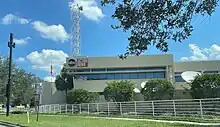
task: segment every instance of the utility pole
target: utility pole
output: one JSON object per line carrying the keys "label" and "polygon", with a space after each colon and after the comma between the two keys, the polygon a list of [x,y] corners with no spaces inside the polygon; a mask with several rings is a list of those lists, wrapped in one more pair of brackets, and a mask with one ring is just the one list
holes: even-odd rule
{"label": "utility pole", "polygon": [[11,72],[12,58],[12,49],[15,48],[15,43],[13,41],[13,35],[14,34],[10,33],[10,41],[8,42],[8,46],[10,50],[9,63],[9,68],[8,79],[8,83],[6,87],[6,96],[7,100],[6,105],[6,116],[9,116],[10,104],[10,98],[11,84]]}

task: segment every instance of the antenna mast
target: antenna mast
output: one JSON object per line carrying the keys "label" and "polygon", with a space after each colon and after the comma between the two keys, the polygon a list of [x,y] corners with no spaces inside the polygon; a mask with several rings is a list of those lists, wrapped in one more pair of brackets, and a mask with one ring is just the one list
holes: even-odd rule
{"label": "antenna mast", "polygon": [[70,4],[71,18],[72,23],[71,30],[71,54],[69,55],[74,56],[79,56],[81,55],[80,48],[80,14],[83,9],[83,7],[79,5],[74,3],[74,2],[73,0]]}

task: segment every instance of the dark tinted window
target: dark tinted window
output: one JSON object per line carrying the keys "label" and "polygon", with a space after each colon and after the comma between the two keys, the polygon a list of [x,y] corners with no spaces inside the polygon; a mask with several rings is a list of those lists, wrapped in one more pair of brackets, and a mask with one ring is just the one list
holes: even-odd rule
{"label": "dark tinted window", "polygon": [[159,78],[165,78],[165,72],[148,72],[146,73],[140,72],[138,73],[120,73],[104,74],[77,74],[77,78],[83,79],[86,80],[113,80],[128,79],[144,79]]}
{"label": "dark tinted window", "polygon": [[110,68],[108,69],[106,70],[108,71],[137,71],[137,68]]}
{"label": "dark tinted window", "polygon": [[153,78],[165,78],[165,73],[163,72],[154,72],[153,74]]}
{"label": "dark tinted window", "polygon": [[115,79],[115,75],[113,74],[104,74],[102,75],[107,75],[107,79],[110,80],[114,80]]}
{"label": "dark tinted window", "polygon": [[175,72],[175,75],[181,75],[183,73],[181,72]]}
{"label": "dark tinted window", "polygon": [[91,69],[92,72],[104,72],[106,70],[104,69]]}
{"label": "dark tinted window", "polygon": [[202,73],[207,74],[217,74],[219,72],[217,71],[205,71]]}
{"label": "dark tinted window", "polygon": [[181,76],[175,76],[175,81],[178,82],[185,82]]}
{"label": "dark tinted window", "polygon": [[88,69],[79,69],[74,71],[78,72],[90,72],[90,70]]}

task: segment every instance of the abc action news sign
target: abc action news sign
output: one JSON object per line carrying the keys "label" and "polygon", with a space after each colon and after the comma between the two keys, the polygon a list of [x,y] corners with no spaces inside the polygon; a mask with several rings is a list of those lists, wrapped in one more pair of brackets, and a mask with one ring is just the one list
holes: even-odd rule
{"label": "abc action news sign", "polygon": [[68,61],[68,65],[74,67],[72,66],[83,67],[88,67],[88,59],[86,58],[80,58],[76,59],[69,59]]}

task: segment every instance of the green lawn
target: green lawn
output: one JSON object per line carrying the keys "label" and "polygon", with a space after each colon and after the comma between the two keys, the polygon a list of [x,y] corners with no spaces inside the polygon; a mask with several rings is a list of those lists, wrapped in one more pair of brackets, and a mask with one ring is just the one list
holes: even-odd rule
{"label": "green lawn", "polygon": [[10,115],[9,117],[3,116],[5,115],[0,115],[0,121],[10,122],[28,126],[31,127],[190,127],[189,126],[183,125],[158,123],[149,122],[131,121],[114,120],[98,119],[88,118],[81,116],[58,116],[60,115],[54,116],[39,116],[39,122],[36,122],[36,117],[35,115],[31,115],[30,118],[30,122],[28,125],[27,120],[27,116],[25,115]]}

